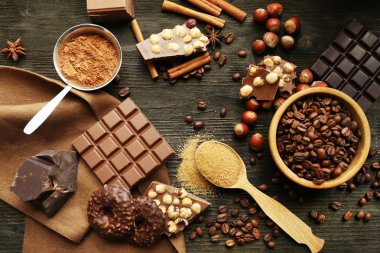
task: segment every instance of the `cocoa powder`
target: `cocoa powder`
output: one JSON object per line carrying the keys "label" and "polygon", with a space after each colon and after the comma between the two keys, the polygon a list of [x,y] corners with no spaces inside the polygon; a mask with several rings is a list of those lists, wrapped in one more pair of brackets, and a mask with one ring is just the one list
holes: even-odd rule
{"label": "cocoa powder", "polygon": [[106,38],[93,34],[84,34],[66,41],[62,44],[58,53],[59,59],[59,67],[64,77],[71,83],[75,85],[87,88],[91,88],[99,86],[110,80],[115,73],[120,60],[116,48]]}

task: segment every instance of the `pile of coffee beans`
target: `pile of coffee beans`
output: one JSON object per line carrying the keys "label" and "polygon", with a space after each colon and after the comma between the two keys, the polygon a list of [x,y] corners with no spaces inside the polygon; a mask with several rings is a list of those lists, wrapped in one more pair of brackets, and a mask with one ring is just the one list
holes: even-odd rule
{"label": "pile of coffee beans", "polygon": [[277,148],[285,164],[295,173],[300,177],[314,182],[319,185],[330,179],[338,177],[346,171],[351,161],[356,154],[361,134],[356,121],[352,119],[351,113],[339,100],[329,97],[314,97],[310,96],[296,102],[290,106],[281,118],[277,133]]}

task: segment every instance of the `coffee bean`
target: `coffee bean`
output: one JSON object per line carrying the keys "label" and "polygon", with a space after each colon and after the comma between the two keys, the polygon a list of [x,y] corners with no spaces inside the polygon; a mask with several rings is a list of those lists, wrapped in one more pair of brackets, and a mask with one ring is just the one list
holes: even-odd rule
{"label": "coffee bean", "polygon": [[351,219],[353,214],[352,213],[352,212],[348,210],[348,211],[345,212],[343,216],[343,220],[346,221],[350,220]]}
{"label": "coffee bean", "polygon": [[243,221],[241,220],[237,220],[236,223],[236,227],[243,227],[245,225]]}
{"label": "coffee bean", "polygon": [[375,189],[380,188],[380,182],[378,181],[376,181],[371,184],[371,188]]}
{"label": "coffee bean", "polygon": [[272,241],[272,239],[273,239],[271,234],[266,234],[263,239],[265,243],[266,241],[266,243]]}
{"label": "coffee bean", "polygon": [[239,209],[235,208],[233,210],[232,208],[231,215],[233,217],[237,217],[239,214]]}
{"label": "coffee bean", "polygon": [[197,235],[195,231],[192,231],[189,235],[189,239],[192,240],[194,240],[195,239]]}
{"label": "coffee bean", "polygon": [[250,222],[245,225],[245,229],[249,231],[253,229],[253,226]]}
{"label": "coffee bean", "polygon": [[186,74],[182,75],[182,78],[186,80],[190,78],[190,74]]}
{"label": "coffee bean", "polygon": [[221,56],[221,53],[217,51],[217,52],[214,53],[213,58],[215,60],[219,60]]}
{"label": "coffee bean", "polygon": [[366,212],[363,218],[364,223],[365,222],[369,222],[370,221],[372,217],[371,213],[367,212]]}
{"label": "coffee bean", "polygon": [[212,226],[210,227],[208,232],[210,236],[211,236],[215,235],[217,230],[215,226]]}
{"label": "coffee bean", "polygon": [[237,244],[240,245],[244,245],[245,243],[244,238],[237,238],[236,241]]}
{"label": "coffee bean", "polygon": [[235,237],[237,232],[238,231],[234,228],[231,228],[229,232],[229,234],[231,237]]}
{"label": "coffee bean", "polygon": [[119,84],[121,80],[121,77],[118,73],[113,80],[113,81],[115,84]]}
{"label": "coffee bean", "polygon": [[221,232],[224,234],[229,234],[230,227],[229,226],[227,223],[223,223],[221,226]]}
{"label": "coffee bean", "polygon": [[250,165],[253,166],[256,164],[256,158],[254,157],[253,156],[250,160]]}
{"label": "coffee bean", "polygon": [[363,206],[367,204],[367,202],[366,197],[365,199],[364,197],[360,199],[358,203],[360,205],[358,206]]}
{"label": "coffee bean", "polygon": [[350,191],[354,191],[356,189],[356,185],[355,184],[351,182],[351,184],[350,182],[347,186],[347,190]]}
{"label": "coffee bean", "polygon": [[211,64],[207,64],[203,66],[203,67],[205,71],[209,71],[211,68]]}
{"label": "coffee bean", "polygon": [[257,220],[253,219],[250,221],[250,222],[254,228],[257,228],[259,226],[259,222]]}
{"label": "coffee bean", "polygon": [[227,211],[227,207],[224,205],[220,205],[218,208],[218,213],[221,214],[228,212]]}
{"label": "coffee bean", "polygon": [[218,243],[222,240],[221,239],[220,235],[213,235],[210,240],[212,240],[210,241],[214,243]]}
{"label": "coffee bean", "polygon": [[234,41],[235,35],[234,33],[230,33],[225,36],[225,40],[226,44],[230,44]]}
{"label": "coffee bean", "polygon": [[273,241],[268,242],[266,243],[266,247],[270,249],[274,249],[275,247],[275,242]]}
{"label": "coffee bean", "polygon": [[240,219],[241,221],[245,223],[246,222],[248,221],[249,217],[247,214],[245,214],[241,216]]}
{"label": "coffee bean", "polygon": [[220,229],[221,227],[221,223],[216,222],[214,225],[217,229]]}
{"label": "coffee bean", "polygon": [[197,72],[197,70],[195,70],[189,73],[191,75],[189,76],[194,76]]}
{"label": "coffee bean", "polygon": [[214,225],[215,225],[215,220],[210,220],[206,221],[205,227],[206,225],[206,227],[210,227]]}
{"label": "coffee bean", "polygon": [[219,66],[221,66],[225,65],[225,64],[227,61],[227,56],[223,55],[219,58],[218,62]]}
{"label": "coffee bean", "polygon": [[185,122],[188,123],[192,123],[193,122],[193,118],[192,115],[185,115]]}
{"label": "coffee bean", "polygon": [[204,230],[200,227],[196,227],[194,231],[196,232],[197,236],[202,237],[204,236]]}
{"label": "coffee bean", "polygon": [[200,130],[204,128],[204,122],[202,121],[193,121],[193,128],[196,130]]}
{"label": "coffee bean", "polygon": [[227,221],[228,219],[228,214],[226,213],[221,213],[223,214],[219,214],[216,218],[216,221],[220,223],[223,223]]}
{"label": "coffee bean", "polygon": [[169,83],[172,85],[174,85],[177,81],[177,79],[170,79]]}
{"label": "coffee bean", "polygon": [[268,190],[268,185],[266,184],[261,184],[257,187],[260,191],[265,192]]}
{"label": "coffee bean", "polygon": [[373,199],[373,197],[374,197],[372,192],[370,191],[365,194],[365,198],[369,201]]}
{"label": "coffee bean", "polygon": [[365,212],[361,210],[357,211],[357,212],[355,216],[356,219],[361,220],[364,218],[365,214]]}
{"label": "coffee bean", "polygon": [[202,80],[203,76],[203,75],[197,72],[194,76],[195,76],[196,79],[201,80]]}
{"label": "coffee bean", "polygon": [[274,228],[273,231],[273,237],[277,238],[281,236],[281,230],[278,228]]}
{"label": "coffee bean", "polygon": [[235,245],[235,241],[231,239],[230,239],[226,241],[225,244],[226,247],[231,248]]}
{"label": "coffee bean", "polygon": [[238,56],[243,58],[247,56],[247,51],[243,50],[242,50],[238,52]]}
{"label": "coffee bean", "polygon": [[380,191],[375,191],[374,193],[374,197],[378,200],[380,200]]}
{"label": "coffee bean", "polygon": [[122,97],[128,97],[130,93],[130,89],[127,87],[125,87],[119,90],[119,96]]}
{"label": "coffee bean", "polygon": [[237,81],[239,81],[241,77],[240,73],[234,73],[232,76],[232,80]]}
{"label": "coffee bean", "polygon": [[331,206],[329,207],[336,211],[341,209],[342,207],[342,203],[337,201],[332,201],[334,202],[331,202],[329,206]]}
{"label": "coffee bean", "polygon": [[266,214],[262,211],[261,210],[258,214],[259,217],[262,218],[266,218]]}
{"label": "coffee bean", "polygon": [[380,150],[380,146],[373,146],[375,147],[371,147],[369,153],[369,157],[374,157],[378,154]]}
{"label": "coffee bean", "polygon": [[257,209],[253,207],[252,207],[248,209],[248,214],[253,215],[257,213]]}
{"label": "coffee bean", "polygon": [[258,159],[262,159],[264,157],[264,153],[262,152],[258,152],[257,151],[256,156]]}
{"label": "coffee bean", "polygon": [[204,222],[205,221],[205,217],[201,215],[197,217],[195,221],[195,223],[198,223],[199,224]]}
{"label": "coffee bean", "polygon": [[205,71],[203,67],[202,67],[198,69],[197,68],[197,73],[198,73],[203,75]]}
{"label": "coffee bean", "polygon": [[252,230],[252,234],[253,236],[256,240],[260,239],[261,235],[259,230],[257,228],[253,228]]}
{"label": "coffee bean", "polygon": [[375,170],[380,170],[380,163],[378,162],[374,162],[373,164],[372,162],[371,168]]}
{"label": "coffee bean", "polygon": [[239,202],[240,204],[243,208],[247,208],[249,205],[249,200],[245,198],[242,198],[242,200],[241,198]]}
{"label": "coffee bean", "polygon": [[208,106],[206,102],[202,101],[199,101],[197,104],[197,109],[199,110],[203,110],[203,111],[207,109]]}
{"label": "coffee bean", "polygon": [[222,108],[219,112],[219,116],[222,118],[225,118],[227,114],[227,109],[226,108]]}
{"label": "coffee bean", "polygon": [[268,219],[266,223],[267,226],[269,227],[273,227],[275,223],[270,219]]}
{"label": "coffee bean", "polygon": [[236,238],[243,236],[244,233],[241,231],[237,231],[235,235]]}
{"label": "coffee bean", "polygon": [[239,197],[234,197],[233,202],[236,203],[240,203],[241,198]]}
{"label": "coffee bean", "polygon": [[326,216],[324,214],[320,213],[320,215],[319,213],[316,219],[316,222],[320,224],[324,222],[326,220]]}

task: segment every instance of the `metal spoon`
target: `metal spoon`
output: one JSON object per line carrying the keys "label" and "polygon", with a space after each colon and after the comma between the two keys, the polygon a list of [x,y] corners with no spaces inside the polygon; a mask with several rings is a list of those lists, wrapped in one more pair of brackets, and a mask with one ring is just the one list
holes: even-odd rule
{"label": "metal spoon", "polygon": [[[63,33],[55,44],[53,56],[54,65],[57,72],[60,77],[67,85],[65,88],[48,103],[31,119],[24,129],[24,133],[30,135],[46,120],[59,104],[62,100],[72,88],[83,91],[93,91],[98,90],[109,84],[115,77],[119,71],[121,66],[122,60],[122,52],[121,47],[116,37],[108,30],[98,25],[90,24],[81,24],[72,27]],[[59,66],[58,57],[58,51],[63,42],[69,40],[82,34],[89,34],[87,33],[97,34],[109,40],[114,47],[117,51],[119,59],[119,63],[115,70],[114,75],[108,80],[104,83],[98,86],[90,88],[79,86],[72,83],[67,80],[62,73]]]}
{"label": "metal spoon", "polygon": [[[201,144],[198,148],[195,154],[195,161],[197,168],[204,177],[213,184],[222,188],[233,188],[245,190],[252,196],[260,207],[270,219],[274,221],[277,225],[298,243],[307,245],[312,253],[319,252],[322,248],[324,244],[324,240],[317,237],[313,234],[311,228],[289,210],[277,201],[263,193],[252,185],[248,180],[246,173],[246,168],[240,156],[232,148],[225,144],[217,141],[209,141]],[[237,174],[232,172],[238,172],[237,175],[236,182],[234,182],[230,185],[221,185],[220,180],[216,180],[217,172],[212,174],[208,173],[210,165],[216,163],[215,158],[211,155],[204,154],[206,148],[212,148],[214,152],[229,150],[228,155],[224,155],[223,160],[238,160],[239,165],[234,168],[230,168],[231,175],[235,175]],[[227,174],[219,175],[220,176],[224,176]]]}

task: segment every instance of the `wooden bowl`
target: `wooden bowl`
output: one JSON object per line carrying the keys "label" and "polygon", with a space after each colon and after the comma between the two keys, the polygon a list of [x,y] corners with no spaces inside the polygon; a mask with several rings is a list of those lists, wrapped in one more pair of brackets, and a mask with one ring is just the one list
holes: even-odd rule
{"label": "wooden bowl", "polygon": [[[361,168],[365,162],[369,153],[371,137],[370,128],[368,121],[365,114],[361,108],[351,97],[340,91],[335,89],[322,87],[316,87],[301,91],[291,96],[279,107],[272,119],[270,126],[268,140],[269,138],[269,145],[271,154],[278,168],[290,179],[294,182],[305,187],[316,189],[325,189],[335,187],[346,182],[354,176]],[[283,161],[278,151],[276,142],[277,128],[281,118],[288,108],[290,106],[296,101],[310,95],[327,95],[333,98],[335,98],[342,102],[344,106],[352,112],[352,117],[358,124],[358,126],[362,134],[358,147],[357,153],[349,165],[348,169],[338,177],[327,181],[320,185],[316,185],[311,181],[299,177],[291,170],[287,166]]]}

